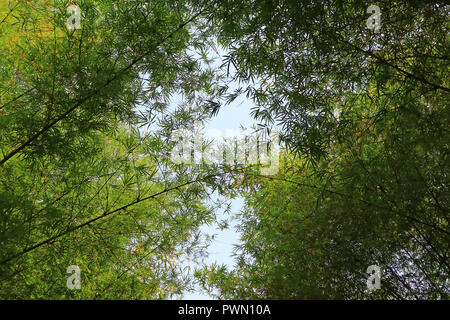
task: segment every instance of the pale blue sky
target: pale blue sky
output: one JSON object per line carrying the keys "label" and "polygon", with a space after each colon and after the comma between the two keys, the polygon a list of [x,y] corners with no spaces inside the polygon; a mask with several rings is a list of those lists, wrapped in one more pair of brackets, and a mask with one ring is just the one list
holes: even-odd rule
{"label": "pale blue sky", "polygon": [[[228,105],[224,105],[216,116],[210,120],[205,125],[204,132],[211,130],[217,130],[224,134],[231,131],[239,131],[240,127],[250,128],[257,123],[250,115],[251,109],[254,105],[252,101],[244,96],[246,95],[241,95]],[[235,228],[236,221],[231,221],[229,228],[222,231],[216,228],[218,226],[205,226],[201,229],[208,234],[213,233],[217,235],[215,239],[210,246],[208,251],[209,256],[206,262],[210,264],[215,262],[220,265],[225,264],[231,269],[235,262],[232,256],[234,245],[238,245],[240,236]],[[227,53],[218,47],[218,54],[210,51],[209,56],[214,59],[213,66],[219,66],[222,62],[221,57]],[[238,213],[242,208],[244,202],[242,198],[236,198],[232,200],[231,215]],[[183,299],[211,299],[211,297],[198,292],[193,293],[186,293]],[[218,221],[230,217],[221,212],[218,215]],[[228,84],[231,90],[237,89],[238,85],[232,82]],[[231,73],[235,70],[230,69]]]}
{"label": "pale blue sky", "polygon": [[[249,128],[256,123],[250,115],[250,111],[252,106],[252,101],[247,99],[243,96],[236,99],[233,103],[222,108],[216,116],[205,125],[205,131],[209,129],[217,129],[224,133],[228,130],[238,130],[241,126]],[[209,255],[207,262],[211,263],[215,262],[220,265],[224,264],[233,269],[234,261],[232,257],[234,245],[239,243],[239,235],[234,228],[236,223],[232,221],[228,229],[221,231],[214,226],[206,226],[201,229],[208,234],[215,233],[217,236],[208,249]],[[243,205],[243,198],[237,198],[232,200],[231,214],[235,214],[239,212]],[[197,292],[195,293],[186,293],[183,299],[212,299],[208,296]],[[229,217],[222,213],[218,217],[218,221]]]}
{"label": "pale blue sky", "polygon": [[[250,128],[254,126],[256,122],[250,115],[251,109],[254,103],[243,95],[236,98],[230,105],[223,105],[217,115],[205,123],[203,131],[204,134],[211,130],[218,131],[225,136],[231,132],[239,132],[241,127]],[[232,255],[234,246],[239,243],[239,235],[235,229],[236,221],[230,221],[229,229],[223,230],[218,229],[217,224],[202,227],[203,233],[216,235],[208,250],[208,257],[205,262],[210,265],[215,262],[220,265],[224,264],[233,269],[234,261]],[[208,57],[213,59],[212,67],[219,67],[222,63],[222,57],[227,53],[223,50],[219,48],[217,53],[212,50],[208,51]],[[240,211],[244,202],[242,198],[236,198],[231,201],[231,215],[234,215]],[[191,293],[185,292],[183,299],[211,299],[211,297],[198,292]],[[169,110],[174,111],[176,107],[181,103],[182,96],[178,94],[174,94],[171,99]],[[230,220],[230,215],[224,213],[220,210],[217,214],[217,222],[225,219]],[[230,91],[237,89],[237,83],[232,82],[228,83]],[[186,265],[194,267],[192,263],[186,261]],[[149,130],[156,129],[154,124]],[[230,68],[230,74],[234,72],[233,68]]]}

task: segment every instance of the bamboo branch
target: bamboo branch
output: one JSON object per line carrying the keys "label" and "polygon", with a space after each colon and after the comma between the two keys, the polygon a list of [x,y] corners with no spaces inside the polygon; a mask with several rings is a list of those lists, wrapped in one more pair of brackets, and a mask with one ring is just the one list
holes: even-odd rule
{"label": "bamboo branch", "polygon": [[[62,120],[88,100],[93,97],[97,95],[102,90],[107,87],[121,76],[128,71],[147,56],[152,53],[153,49],[146,52],[140,56],[132,60],[130,64],[121,70],[115,75],[108,80],[101,86],[93,91],[89,94],[82,98],[69,109],[65,112],[44,126],[44,127],[31,137],[6,155],[0,162],[0,166],[1,166],[18,153],[28,146],[34,141]],[[172,32],[156,44],[155,47],[157,47],[172,37],[178,32],[200,15],[204,11],[202,10],[186,21],[177,27],[179,28]]]}
{"label": "bamboo branch", "polygon": [[88,220],[80,224],[70,228],[54,236],[42,241],[23,250],[1,261],[0,265],[5,264],[10,261],[21,256],[42,246],[47,244],[52,243],[56,240],[74,231],[78,230],[99,220],[112,215],[117,212],[124,210],[127,208],[144,201],[155,198],[161,195],[188,185],[199,182],[205,180],[214,176],[215,175],[209,175],[202,178],[190,181],[184,183],[170,188],[166,188],[163,190],[154,194],[134,201],[123,206],[108,212],[104,212],[104,213],[94,218]]}

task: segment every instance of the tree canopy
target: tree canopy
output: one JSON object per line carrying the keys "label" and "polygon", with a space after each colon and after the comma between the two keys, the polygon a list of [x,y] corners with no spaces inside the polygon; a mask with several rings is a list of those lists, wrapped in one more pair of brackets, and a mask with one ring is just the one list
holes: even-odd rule
{"label": "tree canopy", "polygon": [[[449,249],[449,90],[448,2],[444,1],[377,1],[382,16],[379,30],[367,28],[369,3],[358,1],[248,0],[174,1],[52,0],[30,1],[9,0],[0,2],[0,295],[4,299],[163,299],[181,295],[196,283],[219,298],[248,299],[448,299]],[[254,102],[252,114],[261,130],[280,129],[281,144],[279,172],[267,175],[258,164],[203,162],[195,165],[178,163],[169,157],[176,143],[171,137],[175,130],[215,117],[220,110],[244,94]],[[213,201],[217,193],[227,198],[244,197],[245,205],[238,217],[243,245],[236,248],[236,269],[230,270],[220,265],[204,265],[192,275],[183,264],[188,257],[204,257],[207,243],[199,228],[217,221],[219,201]],[[67,266],[76,265],[84,272],[81,291],[66,288]],[[367,266],[381,266],[382,284],[379,290],[367,291]],[[220,66],[211,63],[208,52],[225,51]]]}

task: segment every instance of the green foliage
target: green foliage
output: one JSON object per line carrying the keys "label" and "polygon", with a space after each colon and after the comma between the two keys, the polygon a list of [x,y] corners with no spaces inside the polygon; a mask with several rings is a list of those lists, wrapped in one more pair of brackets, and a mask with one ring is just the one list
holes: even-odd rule
{"label": "green foliage", "polygon": [[[357,1],[248,1],[214,1],[211,5],[217,13],[210,20],[222,44],[228,47],[227,64],[237,69],[235,78],[244,84],[232,94],[246,93],[255,101],[254,116],[268,125],[276,123],[280,126],[287,151],[278,175],[269,177],[249,172],[229,187],[239,187],[247,206],[241,215],[242,247],[237,248],[238,269],[229,271],[215,265],[199,271],[197,276],[205,289],[223,298],[308,299],[438,299],[448,299],[449,214],[448,107],[448,6],[438,2],[408,1],[378,2],[382,13],[381,30],[378,34],[366,28],[366,3]],[[372,264],[382,268],[381,290],[370,293],[366,290],[367,268]]]}
{"label": "green foliage", "polygon": [[[163,1],[63,0],[21,1],[1,1],[0,5],[0,297],[6,299],[149,299],[168,298],[192,288],[193,281],[181,266],[187,256],[204,257],[205,245],[199,227],[215,222],[215,204],[209,203],[214,192],[231,199],[239,195],[245,197],[246,205],[239,218],[243,245],[237,248],[237,269],[229,271],[221,265],[203,266],[195,274],[202,286],[220,298],[327,299],[408,299],[413,298],[448,299],[449,214],[449,151],[448,4],[438,1],[378,1],[383,18],[379,33],[366,28],[368,3],[357,1],[302,1],[278,0]],[[221,165],[181,166],[170,161],[172,131],[217,114],[221,108],[243,94],[254,100],[253,114],[263,129],[275,123],[281,129],[284,146],[279,174],[263,177],[255,167],[246,168]],[[367,266],[378,265],[383,269],[381,290],[366,292]],[[68,290],[66,267],[78,264],[82,273],[82,290]],[[71,30],[66,26],[68,5],[80,6],[82,28]],[[216,49],[214,41],[227,50],[221,67],[214,67],[207,53]],[[175,111],[170,107],[174,95],[182,98]],[[230,81],[240,84],[232,91]]]}
{"label": "green foliage", "polygon": [[[447,147],[449,138],[444,135],[438,137],[446,120],[439,107],[428,111],[429,117],[436,120],[436,126],[429,127],[424,116],[400,119],[396,111],[374,123],[366,120],[355,121],[356,135],[351,131],[341,133],[341,141],[330,150],[330,159],[319,163],[319,168],[311,166],[304,160],[286,154],[277,176],[263,176],[250,172],[238,183],[246,200],[246,207],[240,217],[243,247],[238,249],[238,269],[230,271],[213,267],[200,274],[205,289],[218,288],[222,298],[306,299],[368,299],[372,298],[395,299],[448,299],[449,245],[448,209],[449,205],[448,178],[449,169]],[[366,290],[366,268],[371,265],[379,265],[382,270],[381,290],[370,293]],[[399,120],[407,121],[399,127]]]}
{"label": "green foliage", "polygon": [[[160,135],[152,133],[142,135],[137,125],[149,124],[150,119],[145,113],[137,114],[142,105],[149,105],[148,113],[161,112],[156,106],[179,89],[179,82],[185,81],[184,93],[192,96],[198,89],[188,82],[201,86],[210,80],[187,52],[191,39],[188,23],[196,16],[185,2],[161,1],[150,4],[146,1],[78,1],[82,16],[81,29],[69,30],[65,25],[68,15],[66,9],[70,3],[66,1],[2,1],[0,13],[0,63],[0,220],[0,292],[3,299],[59,299],[164,298],[182,294],[190,282],[180,265],[187,253],[201,255],[203,248],[198,238],[199,227],[213,219],[213,212],[201,202],[207,195],[206,190],[195,185],[209,177],[207,173],[182,170],[160,156],[169,152]],[[66,286],[66,267],[77,264],[81,269],[82,290],[69,290]]]}

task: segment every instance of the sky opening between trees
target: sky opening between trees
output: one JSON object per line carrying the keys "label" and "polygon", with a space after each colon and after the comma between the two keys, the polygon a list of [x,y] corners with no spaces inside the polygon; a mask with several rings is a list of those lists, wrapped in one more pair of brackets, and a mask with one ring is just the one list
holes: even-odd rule
{"label": "sky opening between trees", "polygon": [[[33,1],[1,0],[0,9],[0,299],[169,299],[197,289],[218,299],[449,299],[449,122],[449,4],[445,1],[398,1],[206,0],[120,0],[49,0]],[[244,199],[236,223],[240,240],[234,267],[204,262],[189,270],[185,261],[205,261],[211,239],[202,232],[204,226],[217,225],[228,228],[221,212],[230,212],[234,199]],[[252,102],[251,115],[256,125],[246,130],[247,136],[230,139],[173,134],[207,124],[234,102],[244,98]],[[368,283],[370,265],[379,269],[380,285],[374,290]],[[71,281],[79,269],[80,279]],[[220,60],[211,60],[214,51]],[[185,156],[183,162],[173,154]]]}

